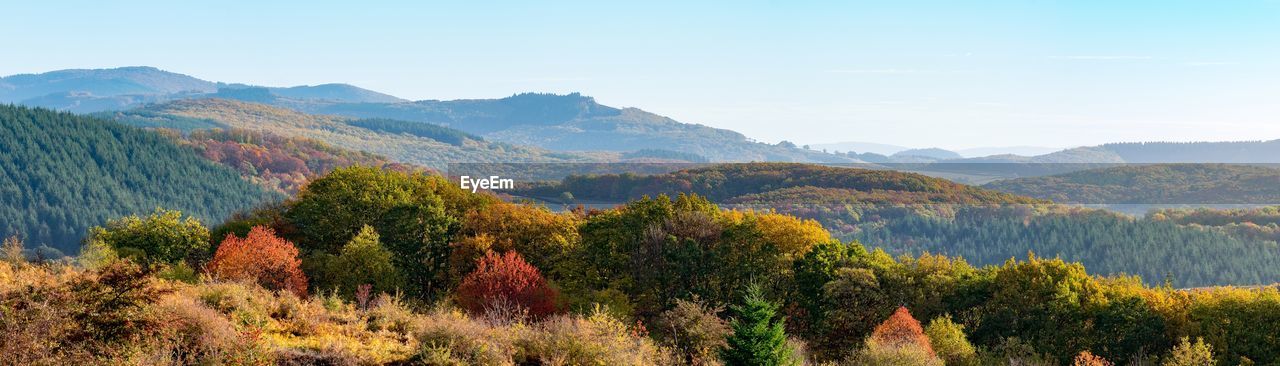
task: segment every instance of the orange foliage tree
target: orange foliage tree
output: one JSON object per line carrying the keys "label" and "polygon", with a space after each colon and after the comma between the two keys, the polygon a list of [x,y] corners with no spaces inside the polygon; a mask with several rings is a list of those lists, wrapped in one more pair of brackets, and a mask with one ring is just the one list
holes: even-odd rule
{"label": "orange foliage tree", "polygon": [[869,340],[883,346],[897,347],[908,346],[916,346],[925,351],[930,355],[934,355],[931,343],[920,324],[909,312],[905,307],[899,307],[888,319],[876,327]]}
{"label": "orange foliage tree", "polygon": [[268,289],[289,291],[301,297],[306,295],[307,279],[300,267],[302,262],[298,257],[298,251],[294,244],[275,235],[274,230],[261,226],[254,226],[244,239],[230,233],[219,246],[209,266],[209,273],[215,278],[234,281],[249,281],[257,283]]}
{"label": "orange foliage tree", "polygon": [[502,255],[489,251],[481,258],[477,260],[474,271],[464,277],[457,290],[459,305],[472,314],[484,313],[491,306],[512,305],[528,311],[528,315],[536,319],[555,313],[558,309],[558,292],[550,287],[538,269],[526,262],[520,254],[515,251],[509,251]]}

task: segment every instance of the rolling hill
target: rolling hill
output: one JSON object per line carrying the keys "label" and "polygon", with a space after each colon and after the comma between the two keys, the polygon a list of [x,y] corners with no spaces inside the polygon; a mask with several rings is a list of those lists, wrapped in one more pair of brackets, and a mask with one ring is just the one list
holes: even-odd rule
{"label": "rolling hill", "polygon": [[467,133],[442,127],[403,121],[362,119],[328,115],[314,115],[262,104],[222,99],[185,99],[154,105],[140,109],[117,112],[103,112],[96,115],[134,126],[174,128],[187,131],[213,128],[261,131],[284,137],[301,137],[321,141],[339,148],[372,153],[387,157],[397,162],[413,164],[443,170],[452,162],[546,162],[605,161],[618,158],[615,154],[564,153],[503,143],[489,142]]}
{"label": "rolling hill", "polygon": [[159,207],[179,210],[209,223],[220,221],[234,212],[281,198],[241,179],[236,172],[202,158],[192,150],[180,146],[160,134],[98,119],[40,109],[0,105],[0,237],[18,235],[32,245],[46,244],[68,253],[74,253],[88,228],[105,223],[107,219],[133,214],[146,214]]}
{"label": "rolling hill", "polygon": [[1280,170],[1267,166],[1224,164],[1155,164],[1151,165],[1125,165],[1080,171],[1056,175],[1005,180],[986,184],[986,188],[1022,195],[1052,200],[1061,203],[1108,204],[1280,204]]}

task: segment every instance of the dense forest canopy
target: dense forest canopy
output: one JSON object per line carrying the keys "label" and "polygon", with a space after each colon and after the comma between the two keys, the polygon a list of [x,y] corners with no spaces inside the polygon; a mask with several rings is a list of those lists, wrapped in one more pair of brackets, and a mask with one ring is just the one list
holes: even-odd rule
{"label": "dense forest canopy", "polygon": [[195,151],[180,146],[162,135],[98,119],[40,109],[0,105],[0,236],[17,235],[33,245],[46,244],[68,253],[76,253],[82,238],[90,227],[103,224],[108,218],[150,212],[158,207],[179,209],[207,222],[218,222],[234,212],[282,198],[241,179],[234,171],[202,158]]}
{"label": "dense forest canopy", "polygon": [[614,209],[553,212],[543,207],[502,202],[492,195],[466,192],[438,175],[348,166],[311,181],[296,198],[237,216],[211,229],[171,211],[118,219],[92,231],[91,249],[74,261],[49,261],[34,266],[15,254],[23,243],[9,239],[0,251],[0,309],[3,357],[24,362],[107,360],[132,363],[359,364],[581,364],[698,365],[750,361],[786,364],[805,362],[882,365],[1065,364],[1080,360],[1180,364],[1273,364],[1280,361],[1280,344],[1272,334],[1280,324],[1280,294],[1274,287],[1180,290],[1164,286],[1147,287],[1135,276],[1091,276],[1081,264],[1035,256],[977,268],[962,258],[931,254],[894,256],[854,241],[838,241],[814,221],[767,211],[725,209],[697,195],[661,196],[631,201]]}

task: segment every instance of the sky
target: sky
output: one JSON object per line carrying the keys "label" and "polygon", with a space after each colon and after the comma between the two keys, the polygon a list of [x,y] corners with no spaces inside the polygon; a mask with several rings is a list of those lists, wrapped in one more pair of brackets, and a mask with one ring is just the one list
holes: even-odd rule
{"label": "sky", "polygon": [[477,1],[448,2],[202,1],[29,1],[5,4],[0,30],[0,75],[78,68],[152,66],[209,80],[277,86],[347,83],[409,99],[499,98],[522,92],[580,92],[615,107],[636,107],[685,122],[732,129],[763,142],[787,140],[802,144],[859,141],[919,147],[961,148],[1021,145],[1067,147],[1121,141],[1206,141],[1280,139],[1280,0],[1049,1],[1045,0],[741,1]]}

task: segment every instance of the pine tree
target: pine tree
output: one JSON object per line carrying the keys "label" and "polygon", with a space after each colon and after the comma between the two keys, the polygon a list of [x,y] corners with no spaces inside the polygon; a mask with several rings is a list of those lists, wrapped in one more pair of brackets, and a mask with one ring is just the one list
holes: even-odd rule
{"label": "pine tree", "polygon": [[722,352],[722,358],[726,365],[733,366],[744,365],[757,366],[798,365],[794,351],[787,343],[787,337],[785,333],[785,319],[777,318],[778,304],[766,300],[759,285],[750,285],[747,290],[743,305],[732,307],[737,316],[730,324],[734,332],[727,342],[729,347]]}

